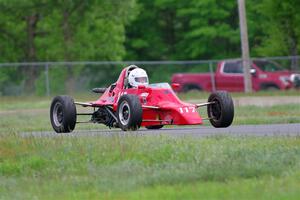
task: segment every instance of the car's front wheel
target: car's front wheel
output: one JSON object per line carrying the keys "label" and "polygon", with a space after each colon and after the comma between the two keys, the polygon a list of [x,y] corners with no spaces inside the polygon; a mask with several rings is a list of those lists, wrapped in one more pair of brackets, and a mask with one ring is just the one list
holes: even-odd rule
{"label": "car's front wheel", "polygon": [[124,131],[133,131],[138,130],[142,122],[142,107],[139,99],[138,96],[129,94],[124,94],[126,95],[121,96],[118,102],[117,115],[119,127]]}
{"label": "car's front wheel", "polygon": [[53,129],[58,133],[66,133],[71,132],[74,130],[76,123],[77,116],[76,113],[76,107],[72,98],[68,96],[56,96],[52,101],[50,109],[50,118]]}
{"label": "car's front wheel", "polygon": [[207,111],[210,122],[214,127],[219,128],[226,127],[230,126],[233,120],[234,114],[234,106],[233,101],[231,97],[228,92],[224,91],[219,91],[211,94],[208,99],[208,102],[214,103],[207,106]]}

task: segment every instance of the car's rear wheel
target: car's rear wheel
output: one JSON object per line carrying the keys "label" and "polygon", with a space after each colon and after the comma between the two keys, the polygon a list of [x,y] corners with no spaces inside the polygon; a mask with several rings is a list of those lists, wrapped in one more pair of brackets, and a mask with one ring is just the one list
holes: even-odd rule
{"label": "car's rear wheel", "polygon": [[152,126],[146,126],[147,129],[153,129],[151,130],[156,129],[160,129],[164,126],[162,125],[154,125]]}
{"label": "car's rear wheel", "polygon": [[214,102],[214,103],[207,106],[207,109],[208,115],[210,122],[214,127],[219,128],[226,127],[230,126],[233,120],[234,114],[234,107],[232,99],[228,92],[224,91],[219,91],[211,94],[208,99],[208,102]]}
{"label": "car's rear wheel", "polygon": [[74,130],[76,123],[77,116],[76,113],[76,107],[72,98],[68,96],[56,96],[52,101],[50,109],[50,118],[53,129],[58,133],[66,133],[71,132]]}
{"label": "car's rear wheel", "polygon": [[122,96],[121,97],[118,102],[117,115],[119,127],[124,131],[133,131],[138,130],[142,122],[142,107],[139,99],[136,95],[126,94]]}

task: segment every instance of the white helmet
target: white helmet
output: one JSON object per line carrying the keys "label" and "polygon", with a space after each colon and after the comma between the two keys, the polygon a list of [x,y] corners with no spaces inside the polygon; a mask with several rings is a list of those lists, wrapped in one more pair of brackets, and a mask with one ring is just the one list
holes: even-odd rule
{"label": "white helmet", "polygon": [[133,87],[138,87],[139,85],[143,85],[147,86],[149,84],[148,79],[148,77],[146,71],[140,68],[136,68],[134,69],[129,73],[128,80],[129,84]]}

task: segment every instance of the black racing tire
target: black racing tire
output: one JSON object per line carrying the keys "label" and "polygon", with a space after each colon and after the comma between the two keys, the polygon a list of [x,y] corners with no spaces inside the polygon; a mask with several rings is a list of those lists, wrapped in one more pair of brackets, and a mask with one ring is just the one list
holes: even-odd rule
{"label": "black racing tire", "polygon": [[208,99],[208,102],[216,102],[213,104],[211,104],[207,106],[207,111],[210,122],[214,127],[218,128],[222,128],[227,127],[231,125],[234,117],[234,106],[233,101],[231,97],[228,92],[224,91],[218,91],[211,94]]}
{"label": "black racing tire", "polygon": [[53,129],[58,133],[68,133],[73,131],[75,127],[77,118],[76,109],[76,107],[72,98],[68,96],[57,96],[53,98],[50,109],[50,118]]}
{"label": "black racing tire", "polygon": [[142,110],[142,106],[138,96],[130,94],[126,94],[122,96],[121,96],[118,102],[117,114],[118,122],[119,127],[124,131],[134,131],[139,129],[141,125],[142,121],[142,115],[143,111]]}
{"label": "black racing tire", "polygon": [[146,126],[146,129],[150,129],[153,130],[157,129],[161,129],[164,125],[155,125],[151,126]]}

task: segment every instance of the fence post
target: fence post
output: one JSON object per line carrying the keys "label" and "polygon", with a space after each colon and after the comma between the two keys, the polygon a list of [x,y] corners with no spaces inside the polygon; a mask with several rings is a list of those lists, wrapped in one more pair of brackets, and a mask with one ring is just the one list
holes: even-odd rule
{"label": "fence post", "polygon": [[213,68],[213,62],[209,62],[209,66],[211,79],[212,87],[212,92],[215,92],[216,91],[215,78],[215,74]]}
{"label": "fence post", "polygon": [[50,91],[49,76],[49,65],[47,62],[45,65],[45,79],[46,93],[47,96],[50,96]]}

